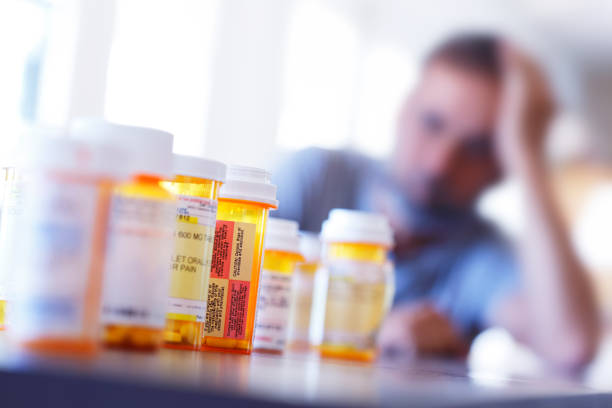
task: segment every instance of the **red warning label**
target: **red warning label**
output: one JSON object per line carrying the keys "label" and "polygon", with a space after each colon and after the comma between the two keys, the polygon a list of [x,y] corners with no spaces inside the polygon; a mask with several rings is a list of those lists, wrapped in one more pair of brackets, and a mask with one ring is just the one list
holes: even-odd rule
{"label": "red warning label", "polygon": [[216,224],[209,288],[209,302],[207,307],[206,328],[206,335],[216,337],[222,337],[234,339],[245,339],[250,293],[250,282],[254,263],[256,231],[256,224],[218,220]]}
{"label": "red warning label", "polygon": [[232,250],[232,246],[234,235],[234,222],[230,221],[217,221],[216,225],[213,251],[211,269],[211,278],[219,278],[228,279],[231,261]]}
{"label": "red warning label", "polygon": [[241,281],[235,280],[237,281],[230,281],[230,286],[228,307],[225,316],[226,316],[225,327],[225,337],[236,339],[243,339],[245,336],[248,307],[250,282]]}

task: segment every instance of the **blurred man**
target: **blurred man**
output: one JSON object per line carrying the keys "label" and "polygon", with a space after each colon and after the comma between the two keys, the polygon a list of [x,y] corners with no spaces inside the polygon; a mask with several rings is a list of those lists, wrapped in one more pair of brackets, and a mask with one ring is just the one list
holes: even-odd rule
{"label": "blurred man", "polygon": [[[396,292],[393,309],[381,331],[378,342],[385,353],[464,354],[471,339],[481,330],[491,325],[502,326],[545,358],[556,364],[574,368],[590,360],[595,350],[599,332],[599,323],[589,282],[572,249],[556,208],[547,175],[543,151],[544,137],[554,113],[554,106],[545,79],[532,61],[495,37],[486,35],[465,35],[448,40],[429,55],[416,88],[407,98],[400,111],[395,150],[387,161],[380,163],[348,151],[305,150],[296,154],[276,173],[281,205],[278,216],[297,220],[304,229],[318,232],[330,209],[338,207],[380,212],[387,215],[395,231]],[[528,234],[514,249],[504,242],[499,233],[476,213],[475,202],[485,189],[500,180],[503,174],[511,174],[520,180],[526,201]]]}

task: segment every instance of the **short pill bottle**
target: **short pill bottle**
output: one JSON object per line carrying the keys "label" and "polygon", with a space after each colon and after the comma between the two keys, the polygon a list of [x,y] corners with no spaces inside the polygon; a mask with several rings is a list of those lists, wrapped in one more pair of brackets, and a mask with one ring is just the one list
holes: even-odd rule
{"label": "short pill bottle", "polygon": [[253,346],[255,351],[280,354],[286,349],[290,308],[292,301],[292,288],[293,276],[297,263],[303,260],[300,253],[299,226],[297,222],[282,219],[270,218],[267,225],[264,249],[263,267],[261,273]]}
{"label": "short pill bottle", "polygon": [[372,361],[376,355],[376,339],[380,327],[389,310],[394,290],[392,265],[389,259],[389,251],[393,244],[393,235],[387,219],[381,215],[353,210],[333,209],[322,227],[323,254],[322,259],[325,285],[316,287],[318,291],[323,288],[325,301],[322,336],[321,343],[319,347],[321,356],[366,361]]}
{"label": "short pill bottle", "polygon": [[176,202],[174,195],[161,186],[160,182],[171,177],[173,160],[172,151],[173,138],[171,134],[160,130],[114,124],[96,119],[83,119],[73,122],[72,131],[75,137],[96,140],[103,140],[123,148],[129,168],[129,178],[114,188],[111,200],[107,241],[104,263],[104,279],[102,303],[102,339],[105,346],[130,350],[154,351],[161,347],[166,318],[166,304],[168,295],[170,262],[174,244],[173,236],[176,212]]}
{"label": "short pill bottle", "polygon": [[320,266],[321,256],[321,243],[317,234],[306,232],[300,232],[300,252],[303,258],[302,262],[297,263],[294,274],[292,300],[289,319],[288,340],[288,349],[298,352],[304,352],[310,350],[312,345],[310,338],[311,317],[312,311],[314,283],[315,276]]}
{"label": "short pill bottle", "polygon": [[170,285],[167,303],[166,325],[164,335],[165,347],[192,350],[198,350],[202,343],[207,296],[216,221],[219,188],[225,180],[226,165],[216,161],[190,156],[174,155],[173,163],[175,177],[160,184],[177,197],[176,222],[174,236],[174,248],[170,270]]}
{"label": "short pill bottle", "polygon": [[266,226],[269,210],[277,208],[276,186],[270,183],[270,174],[262,169],[229,165],[226,180],[220,191],[212,263],[209,282],[204,341],[201,349],[205,351],[220,351],[244,354],[250,354],[252,350],[255,315]]}
{"label": "short pill bottle", "polygon": [[112,165],[116,156],[112,147],[105,147],[61,137],[48,137],[43,130],[38,130],[25,145],[22,167],[23,179],[23,196],[20,202],[23,207],[18,214],[13,237],[18,256],[12,263],[15,270],[15,306],[10,308],[9,334],[21,347],[37,352],[76,355],[91,355],[97,351],[99,342],[99,318],[105,238],[111,192],[115,181],[121,177],[118,166]]}

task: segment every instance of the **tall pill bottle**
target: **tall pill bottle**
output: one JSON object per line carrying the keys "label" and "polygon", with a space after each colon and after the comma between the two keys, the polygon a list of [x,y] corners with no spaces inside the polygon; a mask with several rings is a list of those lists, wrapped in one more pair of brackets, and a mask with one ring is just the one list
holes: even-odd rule
{"label": "tall pill bottle", "polygon": [[294,272],[292,300],[289,321],[288,344],[288,349],[295,351],[308,351],[311,347],[310,333],[314,283],[315,276],[320,265],[321,257],[321,243],[318,235],[310,232],[300,232],[300,252],[303,258],[303,262],[298,263]]}
{"label": "tall pill bottle", "polygon": [[113,165],[114,149],[76,141],[65,137],[47,137],[40,129],[26,144],[23,161],[23,197],[20,201],[23,207],[17,218],[17,228],[13,237],[19,257],[12,263],[15,270],[15,300],[11,310],[9,334],[23,348],[39,352],[86,355],[95,353],[99,339],[99,317],[105,238],[112,185],[119,167]]}
{"label": "tall pill bottle", "polygon": [[378,214],[342,209],[333,209],[322,226],[323,256],[323,268],[326,278],[324,317],[320,353],[324,357],[330,357],[369,361],[375,358],[376,338],[380,327],[389,309],[394,291],[393,270],[388,254],[393,244],[393,233],[386,218]]}
{"label": "tall pill bottle", "polygon": [[18,221],[18,216],[23,210],[23,194],[20,170],[19,172],[15,166],[10,166],[1,168],[2,196],[2,206],[0,210],[0,330],[6,330],[8,323],[8,307],[14,292],[14,273],[12,273],[14,269],[13,262],[15,258],[16,245],[15,235],[19,228]]}
{"label": "tall pill bottle", "polygon": [[263,267],[261,273],[253,346],[254,350],[268,353],[281,354],[285,349],[287,340],[289,316],[291,302],[293,275],[297,263],[303,260],[300,253],[299,226],[297,222],[275,218],[270,218],[267,224],[264,248]]}
{"label": "tall pill bottle", "polygon": [[171,177],[173,160],[172,151],[173,136],[167,132],[147,128],[118,125],[94,119],[82,119],[74,122],[71,130],[74,137],[106,141],[123,147],[129,167],[130,178],[114,188],[111,200],[108,233],[104,264],[104,279],[101,316],[102,324],[102,339],[106,347],[134,350],[157,350],[162,346],[166,317],[166,308],[169,285],[169,273],[174,242],[173,237],[176,213],[176,201],[172,193],[163,188],[159,183]]}
{"label": "tall pill bottle", "polygon": [[204,342],[201,350],[210,351],[221,351],[246,354],[250,354],[252,350],[253,333],[265,231],[269,210],[277,208],[276,186],[270,183],[270,175],[266,170],[240,166],[229,166],[226,181],[220,190],[212,263],[209,283]]}
{"label": "tall pill bottle", "polygon": [[174,242],[174,249],[170,271],[170,286],[167,305],[166,325],[164,335],[165,347],[198,350],[202,343],[207,296],[216,221],[219,188],[225,180],[226,165],[216,161],[190,156],[174,155],[174,179],[162,182],[162,186],[175,195],[177,199],[177,206]]}

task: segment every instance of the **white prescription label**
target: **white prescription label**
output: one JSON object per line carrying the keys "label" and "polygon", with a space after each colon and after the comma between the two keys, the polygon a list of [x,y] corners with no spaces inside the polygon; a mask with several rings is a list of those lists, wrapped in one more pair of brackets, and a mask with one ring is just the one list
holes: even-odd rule
{"label": "white prescription label", "polygon": [[97,186],[93,183],[64,182],[47,178],[32,180],[27,183],[25,193],[25,205],[15,234],[23,234],[19,240],[22,244],[19,250],[20,257],[14,264],[16,268],[16,302],[12,328],[17,336],[23,339],[42,336],[48,337],[85,336],[92,338],[97,333],[84,333],[85,327],[84,307],[92,264],[92,244],[99,196]]}
{"label": "white prescription label", "polygon": [[102,314],[102,323],[107,324],[117,324],[158,328],[163,328],[165,321],[166,302],[168,290],[169,273],[176,206],[174,202],[163,200],[127,197],[115,194],[112,199],[106,256]]}
{"label": "white prescription label", "polygon": [[215,227],[217,210],[217,202],[211,199],[193,196],[183,195],[178,195],[177,214],[180,220],[182,219],[189,222],[194,222],[200,225]]}
{"label": "white prescription label", "polygon": [[263,269],[261,275],[255,329],[254,348],[259,348],[273,350],[283,350],[286,342],[290,307],[290,303],[292,276],[287,274],[272,271]]}
{"label": "white prescription label", "polygon": [[213,247],[217,208],[217,202],[211,199],[184,195],[178,195],[178,201],[174,242],[174,250],[170,272],[170,286],[167,313],[169,319],[203,322],[206,314],[206,302]]}

